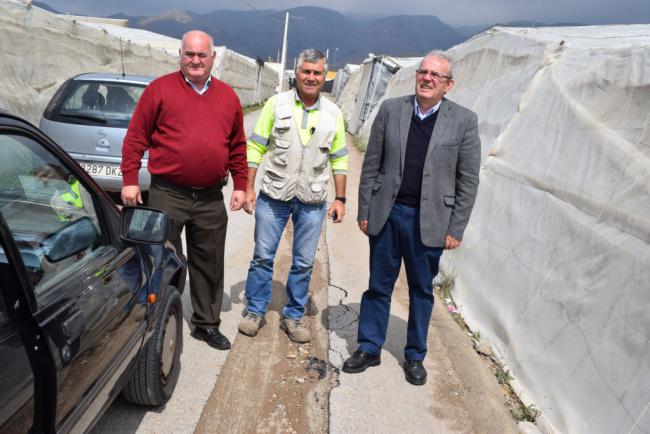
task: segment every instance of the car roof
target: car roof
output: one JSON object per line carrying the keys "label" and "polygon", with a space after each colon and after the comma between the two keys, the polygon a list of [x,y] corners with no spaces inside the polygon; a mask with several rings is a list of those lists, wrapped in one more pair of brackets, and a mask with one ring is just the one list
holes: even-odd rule
{"label": "car roof", "polygon": [[95,81],[125,83],[147,84],[154,80],[157,77],[150,75],[140,75],[128,74],[124,75],[117,73],[98,73],[94,72],[92,73],[84,73],[73,77],[73,80]]}

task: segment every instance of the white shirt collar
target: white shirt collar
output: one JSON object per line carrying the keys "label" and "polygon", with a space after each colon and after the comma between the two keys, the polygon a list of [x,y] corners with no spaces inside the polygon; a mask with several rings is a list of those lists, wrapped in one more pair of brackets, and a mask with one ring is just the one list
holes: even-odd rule
{"label": "white shirt collar", "polygon": [[212,76],[210,75],[207,80],[203,87],[200,89],[191,81],[184,75],[183,76],[187,84],[195,91],[200,95],[201,95],[207,91],[211,84],[211,82]]}
{"label": "white shirt collar", "polygon": [[437,112],[441,105],[442,101],[441,99],[434,107],[433,107],[423,114],[420,109],[417,101],[417,97],[414,97],[414,111],[416,116],[421,120],[423,120]]}

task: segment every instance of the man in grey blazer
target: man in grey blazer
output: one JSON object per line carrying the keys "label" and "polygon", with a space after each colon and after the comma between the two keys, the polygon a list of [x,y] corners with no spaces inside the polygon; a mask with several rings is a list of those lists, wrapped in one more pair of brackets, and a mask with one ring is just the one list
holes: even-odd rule
{"label": "man in grey blazer", "polygon": [[425,384],[427,373],[422,363],[427,350],[427,332],[434,301],[432,282],[438,272],[439,260],[444,249],[455,249],[460,245],[475,199],[479,180],[480,148],[477,117],[475,113],[443,97],[453,88],[452,61],[443,52],[433,51],[423,58],[416,73],[415,95],[388,99],[382,103],[372,127],[362,169],[359,191],[358,225],[370,240],[370,272],[369,287],[362,297],[358,334],[358,349],[344,362],[343,371],[350,373],[363,372],[367,367],[380,365],[380,353],[386,337],[392,291],[403,259],[406,269],[410,302],[404,368],[406,380],[415,385]]}

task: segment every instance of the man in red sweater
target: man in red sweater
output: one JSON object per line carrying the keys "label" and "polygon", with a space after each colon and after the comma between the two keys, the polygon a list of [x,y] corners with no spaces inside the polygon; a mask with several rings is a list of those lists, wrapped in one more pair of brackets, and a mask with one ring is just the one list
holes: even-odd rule
{"label": "man in red sweater", "polygon": [[[149,84],[138,103],[123,143],[122,169],[123,179],[122,200],[125,205],[133,206],[143,203],[137,179],[143,153],[149,151],[148,169],[152,176],[149,197],[149,206],[166,211],[170,219],[169,236],[178,253],[182,254],[181,230],[186,229],[187,258],[193,311],[192,322],[195,327],[193,335],[215,348],[225,350],[230,348],[230,341],[219,332],[220,314],[223,295],[224,253],[227,217],[221,189],[231,173],[235,187],[230,202],[230,210],[235,211],[241,209],[244,202],[247,176],[246,143],[241,105],[232,88],[210,75],[216,55],[211,37],[202,31],[190,31],[183,36],[179,71],[160,77]],[[181,286],[186,282],[182,275]]]}

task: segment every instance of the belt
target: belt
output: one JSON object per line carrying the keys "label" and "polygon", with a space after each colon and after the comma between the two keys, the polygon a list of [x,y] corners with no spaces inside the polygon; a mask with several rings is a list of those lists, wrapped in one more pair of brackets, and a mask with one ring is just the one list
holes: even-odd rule
{"label": "belt", "polygon": [[212,193],[219,193],[222,189],[223,183],[219,183],[215,185],[202,187],[198,187],[186,186],[174,183],[159,175],[155,175],[151,174],[151,183],[154,184],[176,190],[176,191],[189,193],[193,194]]}

